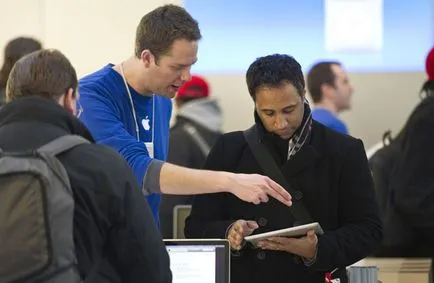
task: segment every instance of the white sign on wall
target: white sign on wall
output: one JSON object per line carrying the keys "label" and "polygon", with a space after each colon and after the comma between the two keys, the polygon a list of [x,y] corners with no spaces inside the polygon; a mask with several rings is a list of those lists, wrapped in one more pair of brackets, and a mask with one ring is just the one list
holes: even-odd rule
{"label": "white sign on wall", "polygon": [[325,47],[328,52],[366,51],[381,51],[383,44],[383,0],[324,0],[325,26]]}

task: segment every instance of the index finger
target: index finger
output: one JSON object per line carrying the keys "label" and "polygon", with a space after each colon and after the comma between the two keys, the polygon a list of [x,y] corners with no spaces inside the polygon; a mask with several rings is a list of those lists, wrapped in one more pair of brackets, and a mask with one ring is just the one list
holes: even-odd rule
{"label": "index finger", "polygon": [[267,194],[271,196],[284,204],[288,206],[292,206],[291,196],[284,188],[270,178],[266,178],[266,179],[268,186]]}

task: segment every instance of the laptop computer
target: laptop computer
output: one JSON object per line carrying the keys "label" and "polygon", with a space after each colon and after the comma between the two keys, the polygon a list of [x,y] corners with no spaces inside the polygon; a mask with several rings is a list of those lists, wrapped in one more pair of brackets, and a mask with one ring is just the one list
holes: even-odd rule
{"label": "laptop computer", "polygon": [[170,266],[172,273],[173,283],[230,283],[230,249],[228,240],[216,239],[165,239],[164,242],[170,258]]}

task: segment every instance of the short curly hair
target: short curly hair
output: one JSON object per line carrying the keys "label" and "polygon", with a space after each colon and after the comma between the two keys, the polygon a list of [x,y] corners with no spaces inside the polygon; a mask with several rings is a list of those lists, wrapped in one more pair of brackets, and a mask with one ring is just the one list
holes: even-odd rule
{"label": "short curly hair", "polygon": [[297,90],[300,95],[303,95],[305,91],[305,82],[301,66],[293,57],[285,54],[274,54],[272,55],[264,56],[256,59],[249,67],[246,74],[246,80],[249,93],[253,100],[256,101],[256,93],[259,88],[264,87],[278,87],[284,83],[291,83]]}

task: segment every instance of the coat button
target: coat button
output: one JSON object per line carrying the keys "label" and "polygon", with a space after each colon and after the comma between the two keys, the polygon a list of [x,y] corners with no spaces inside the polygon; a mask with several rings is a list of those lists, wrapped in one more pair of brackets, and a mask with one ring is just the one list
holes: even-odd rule
{"label": "coat button", "polygon": [[295,200],[300,201],[302,199],[303,195],[304,194],[300,191],[295,191],[292,196]]}
{"label": "coat button", "polygon": [[265,251],[259,251],[257,254],[257,258],[260,260],[264,260],[266,256],[265,253]]}
{"label": "coat button", "polygon": [[258,225],[262,227],[266,226],[268,221],[266,218],[262,217],[261,216],[258,220]]}

